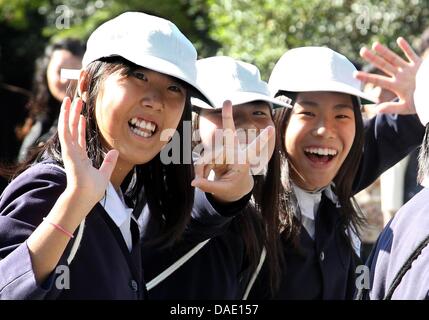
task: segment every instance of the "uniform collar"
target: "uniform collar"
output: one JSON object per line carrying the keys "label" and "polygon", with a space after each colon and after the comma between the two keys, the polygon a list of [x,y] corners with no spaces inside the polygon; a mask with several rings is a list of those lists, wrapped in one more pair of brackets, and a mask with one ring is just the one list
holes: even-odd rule
{"label": "uniform collar", "polygon": [[105,195],[100,201],[100,203],[104,208],[110,217],[119,228],[126,222],[130,220],[133,209],[128,207],[125,203],[123,196],[121,191],[119,189],[119,195],[116,191],[110,181]]}
{"label": "uniform collar", "polygon": [[[302,215],[312,220],[315,220],[316,213],[318,209],[321,199],[322,193],[335,204],[338,209],[339,206],[338,198],[332,190],[332,186],[335,186],[333,182],[327,186],[317,190],[313,191],[307,191],[299,187],[292,182],[292,186],[299,210]],[[297,210],[295,210],[295,214],[297,214]]]}

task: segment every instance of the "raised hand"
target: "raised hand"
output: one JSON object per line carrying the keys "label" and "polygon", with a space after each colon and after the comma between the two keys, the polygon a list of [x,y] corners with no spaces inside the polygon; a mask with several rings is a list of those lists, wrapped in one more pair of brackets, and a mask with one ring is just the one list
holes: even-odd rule
{"label": "raised hand", "polygon": [[[205,150],[204,154],[195,163],[195,178],[192,182],[193,186],[212,194],[216,200],[223,202],[230,202],[238,200],[251,191],[254,184],[252,173],[257,174],[265,167],[268,162],[270,157],[268,153],[268,144],[270,140],[274,139],[274,128],[270,126],[263,130],[255,140],[246,147],[241,147],[237,137],[233,117],[232,106],[230,101],[225,101],[223,105],[222,112],[223,132],[222,130],[223,142],[221,146],[214,146],[213,150]],[[214,181],[207,180],[211,169],[215,174]]]}
{"label": "raised hand", "polygon": [[390,101],[386,102],[382,102],[376,106],[378,112],[404,114],[412,114],[416,113],[414,105],[413,95],[415,87],[415,79],[417,71],[421,63],[421,58],[416,54],[408,43],[404,38],[399,37],[396,42],[406,57],[405,60],[385,46],[377,42],[372,45],[372,51],[364,47],[360,52],[361,57],[388,75],[386,76],[363,72],[356,72],[356,78],[364,82],[369,82],[375,85],[386,89],[396,94],[399,100],[396,102]]}
{"label": "raised hand", "polygon": [[94,205],[103,197],[118,157],[118,151],[114,150],[110,150],[107,154],[100,168],[98,169],[94,168],[91,161],[87,156],[85,133],[86,125],[85,118],[81,115],[82,105],[82,100],[78,97],[72,104],[70,98],[66,97],[63,102],[59,116],[58,133],[61,146],[62,156],[67,177],[67,184],[66,191],[81,196],[82,200]]}

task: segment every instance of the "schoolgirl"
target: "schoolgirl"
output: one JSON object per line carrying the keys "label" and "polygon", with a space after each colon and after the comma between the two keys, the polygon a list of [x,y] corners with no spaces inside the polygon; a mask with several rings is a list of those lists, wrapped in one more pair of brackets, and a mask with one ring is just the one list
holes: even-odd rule
{"label": "schoolgirl", "polygon": [[355,273],[359,260],[359,244],[358,232],[361,221],[358,210],[351,197],[374,181],[382,172],[394,164],[415,148],[421,140],[423,131],[415,116],[386,115],[380,114],[364,124],[360,112],[361,104],[360,99],[372,100],[360,91],[361,83],[353,77],[356,69],[347,58],[330,49],[321,47],[304,47],[290,50],[284,54],[274,67],[269,82],[275,96],[286,96],[292,99],[293,108],[276,113],[275,120],[282,161],[289,161],[289,175],[293,194],[294,210],[290,212],[292,224],[280,234],[285,263],[278,291],[271,295],[267,279],[267,267],[265,263],[250,293],[250,298],[257,299],[269,298],[278,299],[351,299],[355,291]]}
{"label": "schoolgirl", "polygon": [[[87,42],[87,49],[83,59],[83,67],[78,76],[77,95],[72,104],[69,98],[65,99],[61,108],[58,133],[33,160],[23,167],[22,171],[9,185],[0,198],[0,298],[5,299],[140,299],[145,297],[145,284],[143,279],[140,234],[137,219],[145,204],[153,217],[160,221],[158,240],[165,244],[177,241],[190,219],[194,196],[193,184],[198,185],[200,180],[193,180],[193,164],[167,165],[160,160],[160,152],[168,141],[160,138],[165,130],[177,129],[181,140],[190,140],[183,128],[183,122],[191,119],[190,96],[197,91],[195,64],[197,55],[195,49],[188,39],[169,21],[142,13],[127,12],[103,24],[94,31]],[[237,192],[233,184],[228,185],[236,198],[224,199],[220,196],[205,204],[211,208],[219,201],[224,206],[237,199],[251,191],[253,181],[248,180]]]}
{"label": "schoolgirl", "polygon": [[[279,213],[281,204],[278,179],[280,172],[279,153],[275,149],[275,139],[269,139],[266,148],[259,151],[259,162],[252,162],[255,185],[252,192],[252,200],[244,210],[230,221],[228,227],[214,237],[193,247],[188,245],[186,251],[183,247],[172,250],[157,250],[152,247],[143,247],[144,255],[152,257],[143,261],[146,280],[150,283],[157,283],[149,286],[149,296],[153,299],[241,299],[253,273],[258,265],[262,251],[270,260],[271,282],[276,283],[280,265],[278,247]],[[256,66],[224,56],[215,56],[197,61],[198,84],[216,107],[212,107],[200,99],[192,98],[195,113],[193,131],[204,153],[211,152],[216,146],[216,141],[223,128],[223,119],[231,107],[225,100],[230,99],[234,126],[243,149],[251,143],[255,137],[274,125],[272,108],[285,107],[290,105],[270,96],[267,83],[261,80],[259,71]],[[161,281],[154,280],[170,265],[175,268]],[[214,166],[212,173],[214,181],[219,174],[219,170]],[[268,161],[267,172],[261,172],[266,166]],[[173,256],[181,260],[174,261]]]}

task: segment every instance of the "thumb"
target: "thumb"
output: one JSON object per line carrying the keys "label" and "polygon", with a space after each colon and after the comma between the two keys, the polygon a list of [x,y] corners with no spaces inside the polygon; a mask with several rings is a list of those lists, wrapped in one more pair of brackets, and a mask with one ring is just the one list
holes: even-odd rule
{"label": "thumb", "polygon": [[379,113],[400,114],[412,114],[413,112],[407,108],[406,104],[403,102],[383,102],[385,103],[381,103],[376,106],[376,112]]}
{"label": "thumb", "polygon": [[109,181],[111,176],[111,175],[116,165],[119,154],[118,150],[114,150],[114,149],[109,151],[106,155],[102,164],[99,170]]}

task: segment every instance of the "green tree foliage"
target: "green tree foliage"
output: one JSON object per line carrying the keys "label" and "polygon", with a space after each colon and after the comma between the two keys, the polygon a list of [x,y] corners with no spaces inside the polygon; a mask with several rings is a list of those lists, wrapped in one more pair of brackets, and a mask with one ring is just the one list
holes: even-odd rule
{"label": "green tree foliage", "polygon": [[358,62],[362,62],[359,57],[359,49],[363,46],[371,45],[373,41],[378,40],[396,49],[395,39],[399,36],[403,36],[417,44],[414,40],[418,38],[423,30],[429,26],[429,0],[390,0],[386,1],[374,0],[223,0],[206,0],[209,7],[209,18],[213,23],[210,33],[211,37],[222,45],[218,53],[232,56],[254,63],[260,67],[264,76],[268,77],[270,71],[279,57],[288,49],[299,46],[316,45],[327,46],[344,54],[351,59]]}

